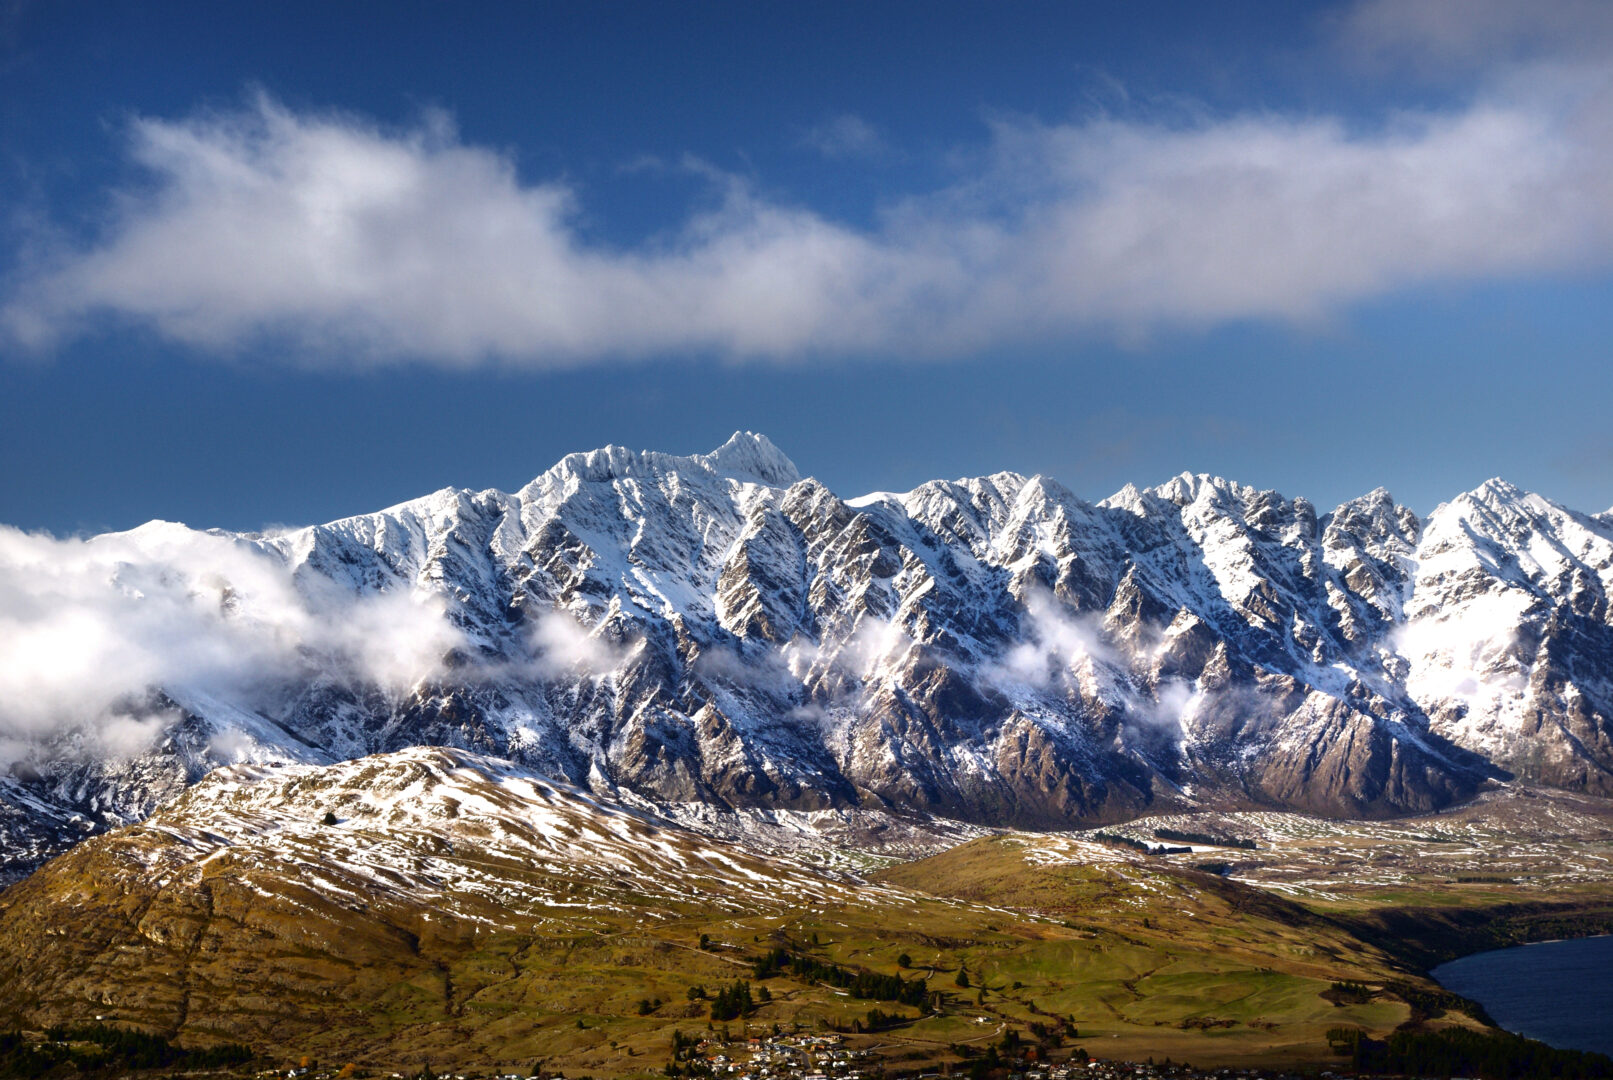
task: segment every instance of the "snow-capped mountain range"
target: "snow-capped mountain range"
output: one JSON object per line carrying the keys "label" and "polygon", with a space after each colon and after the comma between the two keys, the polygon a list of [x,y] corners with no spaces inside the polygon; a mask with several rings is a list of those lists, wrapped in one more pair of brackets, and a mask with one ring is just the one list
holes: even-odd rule
{"label": "snow-capped mountain range", "polygon": [[612,448],[570,455],[517,492],[446,490],[376,513],[272,535],[200,532],[166,522],[78,541],[0,532],[0,749],[10,766],[0,785],[0,839],[13,874],[105,825],[141,817],[221,763],[326,763],[417,745],[453,746],[518,762],[570,785],[665,808],[680,820],[736,809],[934,814],[988,825],[1069,826],[1194,805],[1283,807],[1348,817],[1432,809],[1510,779],[1613,795],[1613,513],[1582,515],[1495,479],[1420,518],[1380,489],[1323,514],[1306,501],[1200,474],[1086,503],[1050,479],[1005,473],[844,500],[807,478],[766,437],[741,432],[710,454],[682,457]]}

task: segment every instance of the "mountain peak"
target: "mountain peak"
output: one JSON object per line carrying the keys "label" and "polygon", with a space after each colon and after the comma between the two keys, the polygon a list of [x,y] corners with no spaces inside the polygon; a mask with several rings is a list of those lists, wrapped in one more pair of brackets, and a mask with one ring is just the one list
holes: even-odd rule
{"label": "mountain peak", "polygon": [[1539,495],[1521,488],[1500,477],[1493,477],[1471,490],[1436,508],[1432,517],[1454,516],[1465,519],[1475,513],[1505,520],[1526,519],[1557,509],[1553,503]]}
{"label": "mountain peak", "polygon": [[704,473],[723,478],[775,487],[785,487],[799,481],[800,475],[794,463],[764,435],[743,431],[734,433],[723,445],[708,453],[683,456],[654,451],[636,451],[612,444],[596,450],[568,454],[533,483],[538,486],[557,480],[608,481],[625,478],[647,478],[673,473],[695,474]]}
{"label": "mountain peak", "polygon": [[1468,494],[1472,497],[1485,503],[1506,502],[1514,502],[1529,494],[1501,477],[1491,477]]}
{"label": "mountain peak", "polygon": [[801,479],[800,473],[792,460],[765,435],[748,431],[736,431],[724,444],[713,451],[700,457],[712,471],[722,476],[740,480],[753,480],[768,486],[786,487]]}
{"label": "mountain peak", "polygon": [[1218,476],[1205,473],[1196,474],[1184,471],[1163,484],[1148,490],[1149,494],[1181,506],[1195,502],[1208,493],[1241,497],[1246,490],[1245,486]]}
{"label": "mountain peak", "polygon": [[1397,515],[1401,509],[1395,502],[1391,492],[1383,486],[1379,486],[1366,493],[1344,501],[1332,512],[1331,517],[1341,519],[1381,517],[1387,515]]}

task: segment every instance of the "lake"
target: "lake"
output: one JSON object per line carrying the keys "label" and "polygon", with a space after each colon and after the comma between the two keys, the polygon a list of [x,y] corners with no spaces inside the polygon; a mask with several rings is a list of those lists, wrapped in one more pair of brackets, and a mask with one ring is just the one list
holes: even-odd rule
{"label": "lake", "polygon": [[1596,1051],[1613,1055],[1613,935],[1580,939],[1546,942],[1470,955],[1435,968],[1431,974],[1446,988],[1481,1003],[1501,1027],[1557,1047]]}

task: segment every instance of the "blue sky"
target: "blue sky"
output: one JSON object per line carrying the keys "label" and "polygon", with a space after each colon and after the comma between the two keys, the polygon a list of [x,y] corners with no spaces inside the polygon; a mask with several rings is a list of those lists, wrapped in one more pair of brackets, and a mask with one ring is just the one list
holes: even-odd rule
{"label": "blue sky", "polygon": [[1496,474],[1585,511],[1613,505],[1613,182],[1613,9],[1604,4],[1397,3],[508,5],[0,3],[0,522],[62,532],[128,527],[152,517],[236,528],[315,521],[376,508],[446,485],[514,488],[567,452],[612,442],[682,452],[710,449],[737,428],[762,430],[842,495],[1004,469],[1051,474],[1090,499],[1186,470],[1214,472],[1328,505],[1381,484],[1421,511]]}

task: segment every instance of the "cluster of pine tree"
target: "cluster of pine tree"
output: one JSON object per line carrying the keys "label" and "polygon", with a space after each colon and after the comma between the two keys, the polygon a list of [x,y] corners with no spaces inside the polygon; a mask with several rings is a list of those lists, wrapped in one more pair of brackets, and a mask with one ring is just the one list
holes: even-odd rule
{"label": "cluster of pine tree", "polygon": [[868,1011],[862,1030],[866,1032],[876,1032],[908,1021],[910,1018],[901,1014],[893,1014],[887,1013],[877,1008],[873,1008]]}
{"label": "cluster of pine tree", "polygon": [[1235,848],[1254,851],[1257,847],[1255,840],[1244,838],[1222,838],[1203,833],[1165,828],[1155,828],[1152,833],[1158,839],[1182,843]]}
{"label": "cluster of pine tree", "polygon": [[685,1036],[681,1030],[674,1029],[672,1036],[672,1057],[667,1063],[664,1070],[666,1077],[695,1077],[711,1075],[709,1066],[699,1058],[697,1053],[698,1041],[694,1037]]}
{"label": "cluster of pine tree", "polygon": [[1191,853],[1191,848],[1151,844],[1145,841],[1135,839],[1121,834],[1104,831],[1094,833],[1094,839],[1107,844],[1126,847],[1148,854],[1176,854]]}
{"label": "cluster of pine tree", "polygon": [[[152,1069],[182,1067],[193,1069],[217,1068],[245,1063],[254,1058],[250,1048],[232,1043],[200,1050],[187,1050],[174,1046],[159,1036],[98,1023],[47,1028],[42,1043],[31,1043],[19,1033],[0,1034],[0,1077],[41,1077],[68,1065],[79,1071]],[[93,1046],[94,1050],[82,1049],[82,1044]]]}
{"label": "cluster of pine tree", "polygon": [[1335,1052],[1348,1055],[1353,1068],[1360,1072],[1422,1076],[1481,1076],[1489,1080],[1557,1080],[1561,1078],[1613,1078],[1613,1058],[1597,1053],[1560,1049],[1504,1031],[1483,1032],[1460,1028],[1396,1031],[1380,1042],[1357,1028],[1334,1028],[1326,1035]]}
{"label": "cluster of pine tree", "polygon": [[736,981],[731,986],[720,988],[711,1000],[710,1014],[712,1021],[726,1021],[750,1016],[756,1010],[749,982]]}
{"label": "cluster of pine tree", "polygon": [[0,1076],[23,1078],[44,1077],[69,1060],[68,1048],[48,1043],[37,1044],[30,1042],[19,1032],[0,1033]]}
{"label": "cluster of pine tree", "polygon": [[851,996],[859,999],[886,1001],[927,1008],[929,1000],[926,979],[905,979],[898,975],[887,975],[865,971],[854,971],[807,956],[798,955],[781,947],[772,949],[754,963],[753,976],[759,980],[787,974],[795,978],[848,990]]}
{"label": "cluster of pine tree", "polygon": [[1334,981],[1331,985],[1328,995],[1336,1004],[1361,1004],[1370,1001],[1374,995],[1373,991],[1364,984],[1352,981]]}

